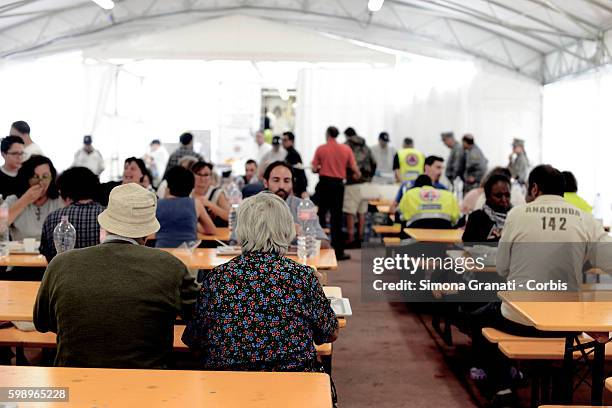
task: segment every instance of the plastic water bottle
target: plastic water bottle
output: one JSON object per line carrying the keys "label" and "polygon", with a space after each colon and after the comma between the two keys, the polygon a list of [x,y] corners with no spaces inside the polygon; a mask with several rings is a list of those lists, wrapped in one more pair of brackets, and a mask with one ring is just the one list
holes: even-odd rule
{"label": "plastic water bottle", "polygon": [[1,194],[0,196],[0,257],[4,257],[9,255],[10,250],[9,245],[9,226],[8,221],[9,209],[7,203],[3,199]]}
{"label": "plastic water bottle", "polygon": [[76,231],[73,225],[69,221],[67,216],[62,216],[61,221],[54,229],[53,233],[53,237],[56,250],[58,254],[73,249],[75,245],[76,241]]}
{"label": "plastic water bottle", "polygon": [[298,257],[300,250],[300,238],[303,238],[304,251],[307,257],[311,257],[315,256],[316,248],[316,237],[315,224],[317,215],[315,206],[310,199],[306,198],[307,199],[302,199],[297,209],[298,217],[301,227],[301,233],[298,237]]}
{"label": "plastic water bottle", "polygon": [[242,194],[238,188],[233,182],[228,188],[228,198],[230,205],[230,211],[228,221],[228,225],[231,231],[235,231],[237,218],[237,210],[242,200]]}

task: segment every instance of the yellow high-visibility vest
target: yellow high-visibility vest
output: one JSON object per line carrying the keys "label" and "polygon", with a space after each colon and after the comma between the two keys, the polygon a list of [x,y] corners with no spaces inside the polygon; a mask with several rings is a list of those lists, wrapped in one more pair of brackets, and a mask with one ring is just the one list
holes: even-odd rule
{"label": "yellow high-visibility vest", "polygon": [[454,194],[446,190],[436,189],[430,186],[423,186],[410,189],[403,196],[398,207],[403,219],[406,221],[406,225],[410,225],[411,223],[420,219],[439,219],[448,220],[451,224],[455,224],[458,220],[460,216],[460,209]]}
{"label": "yellow high-visibility vest", "polygon": [[591,205],[575,193],[566,192],[565,194],[564,192],[564,197],[565,201],[573,205],[584,212],[591,214],[592,213],[592,209]]}
{"label": "yellow high-visibility vest", "polygon": [[425,157],[421,152],[413,148],[405,148],[398,151],[400,177],[402,181],[414,181],[419,175],[423,174]]}

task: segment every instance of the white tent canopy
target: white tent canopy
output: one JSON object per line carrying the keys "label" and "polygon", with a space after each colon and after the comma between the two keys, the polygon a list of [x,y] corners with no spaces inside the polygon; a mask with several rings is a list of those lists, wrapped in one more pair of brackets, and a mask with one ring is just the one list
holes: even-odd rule
{"label": "white tent canopy", "polygon": [[395,55],[356,45],[341,39],[331,38],[319,33],[291,27],[278,23],[248,16],[232,15],[189,25],[185,27],[132,37],[128,39],[105,44],[85,50],[84,56],[100,59],[122,58],[137,59],[182,59],[225,60],[285,61],[330,62],[361,62],[395,65]]}
{"label": "white tent canopy", "polygon": [[435,56],[461,55],[476,57],[544,82],[550,82],[568,74],[577,73],[609,62],[608,36],[612,21],[612,4],[603,0],[388,0],[378,13],[368,13],[366,0],[183,0],[179,1],[157,0],[117,0],[115,8],[109,12],[101,9],[90,0],[10,0],[0,3],[0,57],[21,56],[71,49],[81,49],[137,34],[185,26],[193,23],[234,14],[249,15],[276,21],[294,27],[301,27],[399,50]]}

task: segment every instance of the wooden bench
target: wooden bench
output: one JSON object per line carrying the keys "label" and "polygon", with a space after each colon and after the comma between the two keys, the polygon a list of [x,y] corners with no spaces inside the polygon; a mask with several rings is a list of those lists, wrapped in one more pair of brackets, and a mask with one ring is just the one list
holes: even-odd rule
{"label": "wooden bench", "polygon": [[[555,341],[535,341],[531,340],[525,341],[507,341],[499,342],[498,346],[501,352],[509,358],[521,360],[562,360],[564,356],[565,343],[564,339],[555,339]],[[612,360],[612,345],[607,343],[605,356],[607,360]],[[574,355],[576,358],[580,356],[580,352],[575,352]]]}
{"label": "wooden bench", "polygon": [[396,224],[392,225],[375,225],[372,227],[374,232],[379,235],[383,235],[388,234],[386,235],[400,234],[401,230],[401,225],[399,224]]}
{"label": "wooden bench", "polygon": [[[20,347],[29,348],[56,348],[56,334],[51,332],[43,333],[36,331],[23,331],[19,330],[15,327],[0,329],[0,346]],[[184,344],[181,338],[185,329],[184,325],[176,325],[174,328],[174,351],[179,352],[189,352],[188,346]],[[332,346],[330,342],[319,346],[315,346],[317,351],[317,355],[322,356],[330,356],[332,353]]]}
{"label": "wooden bench", "polygon": [[400,245],[401,241],[400,237],[383,237],[383,241],[384,245],[389,246],[395,246]]}
{"label": "wooden bench", "polygon": [[[518,341],[550,342],[561,341],[565,340],[561,338],[541,337],[543,338],[533,337],[526,337],[518,336],[506,333],[497,329],[487,327],[482,329],[482,334],[490,343],[497,344],[501,342]],[[583,341],[589,341],[592,339],[581,336]]]}

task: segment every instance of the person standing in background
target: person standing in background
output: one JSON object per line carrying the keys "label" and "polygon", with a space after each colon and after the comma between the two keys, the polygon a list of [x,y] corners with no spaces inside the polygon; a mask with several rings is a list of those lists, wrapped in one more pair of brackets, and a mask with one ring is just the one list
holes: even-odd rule
{"label": "person standing in background", "polygon": [[446,170],[445,174],[450,183],[452,189],[453,188],[455,179],[459,178],[463,179],[463,175],[465,166],[465,157],[462,145],[455,139],[453,132],[443,132],[441,136],[442,141],[450,150],[446,165]]}
{"label": "person standing in background", "polygon": [[30,127],[27,122],[23,121],[17,121],[12,124],[10,131],[10,136],[17,136],[21,138],[24,142],[24,154],[23,161],[27,161],[32,155],[39,155],[43,156],[44,154],[41,148],[37,144],[32,141],[30,134]]}
{"label": "person standing in background", "polygon": [[187,132],[180,135],[180,142],[181,146],[170,155],[166,168],[164,175],[164,179],[168,171],[172,168],[179,165],[179,161],[185,156],[190,156],[194,157],[199,161],[204,161],[204,158],[198,153],[193,150],[194,141],[193,140],[193,135]]}
{"label": "person standing in background", "polygon": [[372,154],[377,164],[376,175],[383,177],[393,175],[393,162],[397,152],[395,148],[389,145],[390,141],[389,133],[385,132],[381,132],[378,139],[378,143],[370,148]]}
{"label": "person standing in background", "polygon": [[24,154],[24,142],[20,137],[14,136],[9,136],[2,139],[0,143],[0,149],[2,157],[4,160],[4,165],[0,167],[0,194],[4,200],[9,196],[15,194],[17,190],[17,177],[18,171],[21,167]]}
{"label": "person standing in background", "polygon": [[255,135],[256,148],[255,155],[258,166],[261,167],[262,161],[265,155],[272,150],[271,145],[265,142],[265,136],[263,130],[258,130]]}
{"label": "person standing in background", "polygon": [[288,163],[292,166],[294,179],[293,188],[293,192],[297,197],[301,198],[305,195],[307,188],[307,181],[301,156],[294,146],[295,142],[295,136],[291,131],[283,133],[282,141],[283,146],[287,153],[285,160]]}
{"label": "person standing in background", "polygon": [[150,144],[150,148],[149,152],[145,155],[143,159],[150,169],[152,174],[153,180],[153,184],[156,188],[161,181],[162,176],[165,174],[166,166],[168,162],[169,158],[169,154],[165,147],[162,146],[160,140],[154,139]]}
{"label": "person standing in background", "polygon": [[473,135],[469,134],[465,134],[462,139],[463,144],[463,148],[465,152],[465,166],[463,179],[464,181],[464,194],[471,190],[478,187],[480,184],[487,171],[488,160],[486,158],[479,147],[475,144]]}
{"label": "person standing in background", "polygon": [[274,136],[272,139],[272,149],[262,157],[261,161],[259,164],[259,176],[261,180],[265,171],[268,165],[276,161],[284,161],[287,155],[287,151],[281,146],[281,136]]}
{"label": "person standing in background", "polygon": [[403,149],[399,150],[394,158],[393,167],[395,174],[395,178],[397,182],[414,181],[419,175],[423,174],[425,157],[423,153],[414,148],[413,138],[405,138],[403,144]]}
{"label": "person standing in background", "polygon": [[347,177],[347,169],[351,168],[354,178],[359,179],[361,174],[352,151],[347,145],[337,143],[339,132],[335,126],[329,126],[326,131],[326,144],[320,146],[316,149],[312,164],[312,171],[319,174],[319,181],[315,190],[317,200],[319,220],[322,226],[326,225],[326,218],[328,211],[331,216],[331,242],[336,254],[338,261],[350,259],[349,255],[344,252],[344,244],[342,234],[342,211],[344,195],[344,181]]}
{"label": "person standing in background", "polygon": [[76,152],[73,161],[72,167],[86,167],[93,173],[98,176],[104,171],[105,167],[104,160],[99,151],[92,146],[92,138],[89,134],[83,137],[83,147]]}
{"label": "person standing in background", "polygon": [[525,151],[524,144],[524,140],[515,138],[512,144],[513,151],[509,158],[509,163],[508,167],[510,171],[513,178],[522,185],[526,184],[527,180],[528,173],[530,165]]}
{"label": "person standing in background", "polygon": [[[353,128],[349,127],[344,131],[347,140],[345,144],[350,147],[352,151],[360,171],[362,177],[353,177],[349,171],[344,194],[343,211],[346,214],[348,238],[347,247],[352,248],[356,248],[360,247],[364,237],[365,221],[365,215],[368,205],[367,200],[363,200],[362,189],[363,184],[371,181],[377,166],[370,149],[366,144],[366,140],[357,135]],[[357,214],[358,234],[355,238],[355,218]]]}

